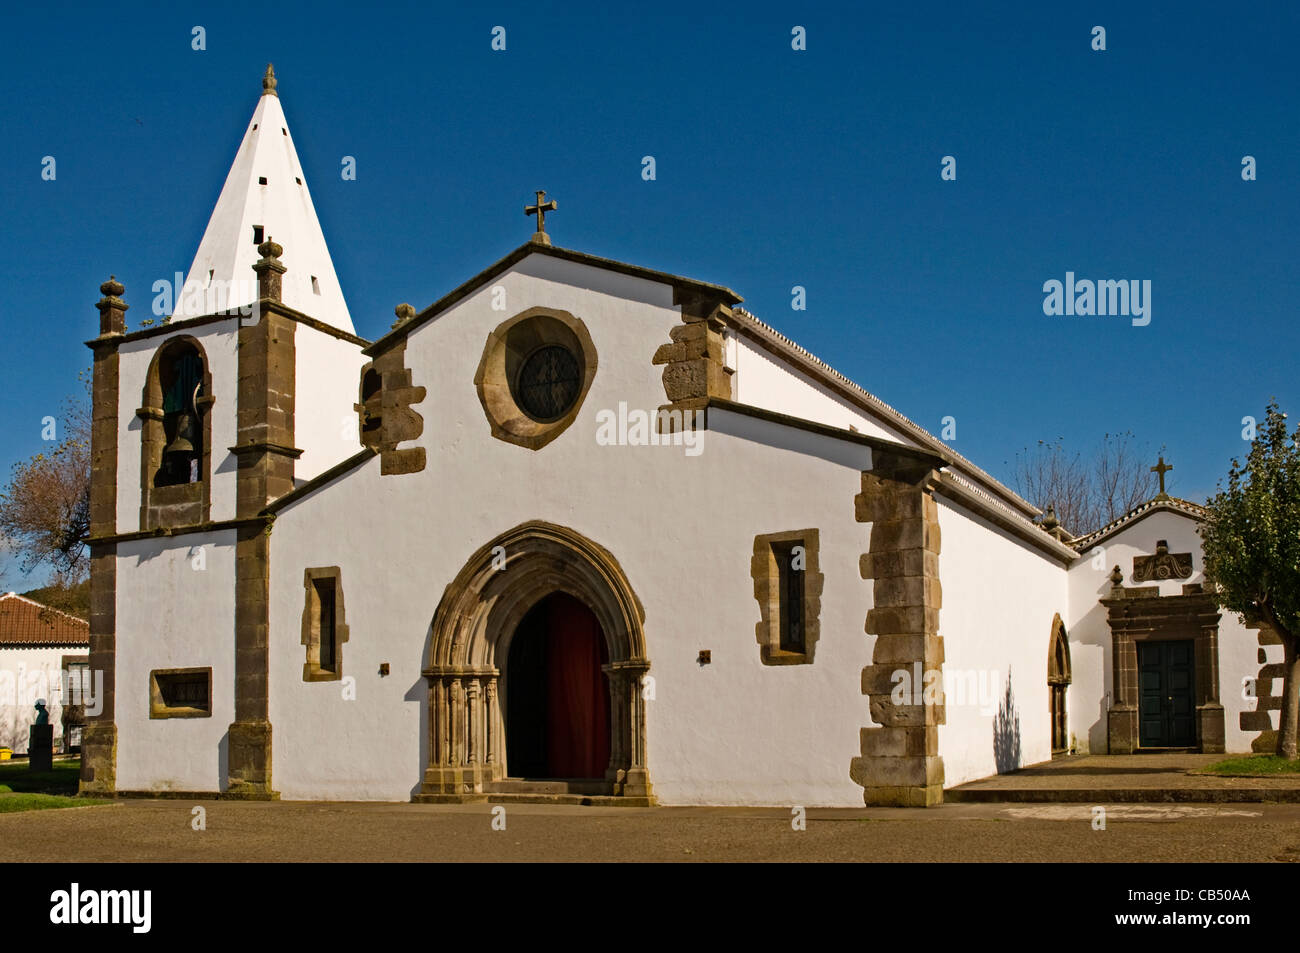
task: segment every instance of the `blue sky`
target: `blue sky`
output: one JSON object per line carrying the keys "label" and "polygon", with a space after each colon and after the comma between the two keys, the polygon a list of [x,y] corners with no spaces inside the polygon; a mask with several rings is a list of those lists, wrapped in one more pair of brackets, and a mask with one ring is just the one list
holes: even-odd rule
{"label": "blue sky", "polygon": [[[257,97],[264,63],[274,61],[283,102],[358,333],[377,338],[402,300],[421,308],[528,239],[522,205],[542,186],[561,204],[547,224],[556,244],[731,286],[754,312],[935,433],[946,414],[957,418],[955,448],[1004,479],[1019,448],[1058,437],[1086,452],[1108,431],[1129,429],[1172,461],[1171,492],[1201,500],[1245,447],[1240,422],[1275,394],[1294,418],[1300,407],[1296,378],[1300,140],[1300,7],[1266,2],[1236,13],[1208,3],[831,5],[801,4],[587,6],[562,10],[506,2],[468,11],[406,6],[271,2],[87,10],[62,4],[8,6],[3,15],[0,180],[4,396],[0,465],[41,450],[41,417],[54,413],[90,359],[98,286],[111,272],[126,284],[131,327],[148,314],[152,281],[187,269]],[[1134,328],[1126,317],[1045,317],[1042,283],[1070,271],[1081,277],[1152,281],[1151,325]],[[942,156],[957,158],[957,181],[940,181]],[[1241,180],[1242,156],[1257,158],[1258,181]],[[357,180],[339,177],[343,155],[357,157]],[[791,310],[792,286],[807,288],[807,311]],[[1090,49],[1092,26],[1106,27],[1107,50]],[[489,49],[495,25],[506,27],[507,51]],[[793,26],[807,28],[807,50],[791,50]],[[41,180],[43,156],[57,158],[57,180]],[[642,156],[655,156],[657,180],[642,181]],[[207,50],[190,49],[193,26],[205,27]]]}

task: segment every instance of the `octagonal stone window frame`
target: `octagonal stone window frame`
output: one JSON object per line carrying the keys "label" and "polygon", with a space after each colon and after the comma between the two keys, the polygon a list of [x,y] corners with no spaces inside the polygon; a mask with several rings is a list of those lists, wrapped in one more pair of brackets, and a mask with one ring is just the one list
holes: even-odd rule
{"label": "octagonal stone window frame", "polygon": [[[489,333],[474,380],[477,393],[495,438],[531,450],[539,450],[558,437],[573,423],[581,409],[597,370],[597,353],[590,334],[583,321],[567,311],[540,306],[530,308],[506,320]],[[569,349],[578,360],[581,380],[577,395],[568,410],[555,420],[545,422],[534,419],[518,404],[513,385],[523,360],[544,345],[558,345]]]}

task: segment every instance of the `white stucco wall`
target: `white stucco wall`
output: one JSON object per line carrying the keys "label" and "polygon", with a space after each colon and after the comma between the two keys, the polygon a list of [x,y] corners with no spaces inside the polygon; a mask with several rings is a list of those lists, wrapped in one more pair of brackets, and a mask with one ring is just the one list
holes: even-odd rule
{"label": "white stucco wall", "polygon": [[367,359],[358,345],[321,332],[305,324],[298,324],[294,334],[295,356],[295,446],[304,451],[295,464],[295,483],[304,482],[361,450],[357,417],[354,406],[359,399],[360,369]]}
{"label": "white stucco wall", "polygon": [[728,355],[734,370],[732,377],[732,398],[739,402],[835,427],[848,428],[852,426],[864,434],[915,447],[915,441],[888,427],[807,375],[787,365],[750,340],[734,332],[729,332]]}
{"label": "white stucco wall", "polygon": [[83,646],[36,646],[0,645],[0,747],[8,747],[16,754],[24,754],[28,751],[29,729],[36,717],[35,700],[45,699],[50,723],[53,727],[54,751],[59,754],[63,747],[63,728],[62,719],[63,703],[62,664],[65,656],[88,656],[88,650]]}
{"label": "white stucco wall", "polygon": [[[118,790],[220,791],[226,778],[226,732],[234,717],[234,580],[235,530],[120,543],[117,557],[115,718],[118,730]],[[155,669],[212,667],[212,713],[210,717],[150,719],[150,672]]]}
{"label": "white stucco wall", "polygon": [[[1113,683],[1110,632],[1105,608],[1098,603],[1110,588],[1109,572],[1117,564],[1124,573],[1124,586],[1158,586],[1162,597],[1181,594],[1183,585],[1204,583],[1204,564],[1197,521],[1189,515],[1163,510],[1140,518],[1102,542],[1099,553],[1095,548],[1083,553],[1069,572],[1071,618],[1068,622],[1073,666],[1070,719],[1081,739],[1086,735],[1093,753],[1107,750],[1107,713]],[[1241,729],[1241,713],[1256,711],[1256,699],[1243,696],[1243,680],[1257,678],[1260,672],[1258,629],[1247,629],[1239,616],[1224,610],[1219,625],[1220,699],[1225,709],[1225,745],[1229,752],[1248,752],[1258,732]],[[1133,557],[1154,554],[1158,540],[1167,540],[1170,553],[1192,553],[1192,574],[1190,578],[1138,583],[1132,579]],[[1265,662],[1282,662],[1281,646],[1264,646]],[[1261,683],[1258,691],[1268,695],[1271,686]],[[1277,712],[1272,713],[1271,722],[1277,728]],[[1280,695],[1280,679],[1274,686]]]}
{"label": "white stucco wall", "polygon": [[[995,732],[1005,740],[1002,751],[1013,752],[1018,741],[1020,767],[1051,758],[1051,731],[1047,677],[1052,618],[1056,612],[1067,615],[1067,581],[1063,565],[942,495],[938,500],[941,541],[939,568],[942,591],[939,630],[944,639],[945,723],[939,727],[940,752],[944,761],[946,787],[1000,772],[995,750]],[[1013,769],[1016,759],[1008,753],[1000,770]],[[1011,707],[1004,705],[1008,681],[1011,689]]]}
{"label": "white stucco wall", "polygon": [[140,479],[142,422],[135,411],[140,408],[146,378],[152,358],[169,339],[183,335],[194,337],[204,350],[216,400],[211,409],[211,520],[223,520],[235,517],[236,459],[227,449],[236,444],[237,410],[237,349],[238,315],[229,319],[190,327],[180,324],[174,333],[125,342],[119,349],[118,466],[117,529],[121,533],[140,529]]}
{"label": "white stucco wall", "polygon": [[[864,627],[871,586],[859,576],[858,560],[869,540],[869,526],[855,522],[853,501],[870,451],[732,415],[716,414],[700,456],[688,457],[680,447],[609,447],[596,444],[596,413],[622,403],[651,410],[664,403],[661,372],[649,359],[681,318],[664,286],[535,255],[494,283],[507,290],[508,311],[492,311],[488,287],[411,335],[405,359],[429,397],[415,408],[424,415],[428,468],[419,474],[381,477],[377,459],[280,513],[272,536],[271,715],[275,733],[275,784],[284,797],[407,799],[418,788],[427,759],[424,664],[431,619],[446,586],[476,547],[532,518],[564,524],[605,546],[620,563],[645,609],[645,631],[657,696],[647,704],[648,763],[661,803],[860,805],[863,791],[849,779],[849,763],[859,752],[858,729],[870,723],[859,676],[871,653]],[[599,368],[577,421],[555,441],[536,453],[493,439],[472,382],[487,334],[505,318],[537,304],[567,310],[586,322],[599,354]],[[749,568],[755,534],[817,527],[824,584],[820,636],[812,666],[763,666],[754,629],[760,618]],[[300,633],[305,567],[340,565],[350,637],[343,649],[343,671],[356,677],[356,701],[345,701],[339,682],[304,683]],[[711,649],[712,664],[697,665],[697,653]],[[376,674],[382,661],[392,666],[388,678]]]}

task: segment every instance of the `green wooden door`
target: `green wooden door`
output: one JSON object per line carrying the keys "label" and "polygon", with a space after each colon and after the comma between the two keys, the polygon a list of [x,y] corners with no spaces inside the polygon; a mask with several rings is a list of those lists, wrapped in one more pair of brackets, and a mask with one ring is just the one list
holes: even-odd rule
{"label": "green wooden door", "polygon": [[1137,644],[1139,669],[1139,743],[1141,747],[1190,747],[1195,745],[1194,665],[1193,640],[1146,642]]}

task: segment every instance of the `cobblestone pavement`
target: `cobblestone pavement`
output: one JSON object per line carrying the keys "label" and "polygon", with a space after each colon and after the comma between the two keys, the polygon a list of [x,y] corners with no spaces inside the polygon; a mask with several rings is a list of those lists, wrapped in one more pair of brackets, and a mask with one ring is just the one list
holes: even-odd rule
{"label": "cobblestone pavement", "polygon": [[[0,815],[0,861],[698,861],[1162,861],[1300,861],[1300,804],[1192,805],[1131,804],[1106,806],[1106,830],[1094,830],[1092,806],[1085,804],[950,804],[926,810],[878,809],[809,809],[805,831],[793,830],[791,809],[687,808],[630,809],[523,804],[504,805],[506,830],[493,830],[493,805],[429,805],[335,802],[252,803],[227,801],[125,800],[112,805]],[[206,830],[193,830],[194,807],[204,808]]]}

